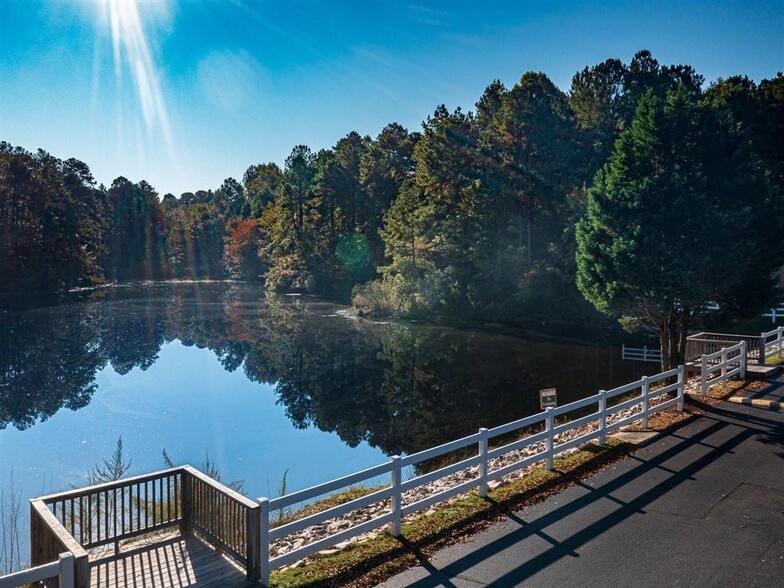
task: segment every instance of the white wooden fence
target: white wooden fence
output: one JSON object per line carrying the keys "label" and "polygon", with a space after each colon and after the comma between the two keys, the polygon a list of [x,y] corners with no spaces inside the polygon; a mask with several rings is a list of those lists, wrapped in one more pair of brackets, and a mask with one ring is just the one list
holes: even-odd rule
{"label": "white wooden fence", "polygon": [[658,348],[650,348],[646,345],[640,348],[638,347],[629,347],[622,343],[622,360],[629,360],[647,362],[661,362],[661,350]]}
{"label": "white wooden fence", "polygon": [[74,557],[72,553],[67,552],[59,555],[59,560],[53,562],[0,577],[0,588],[15,588],[47,580],[58,576],[60,588],[74,588],[75,569],[74,562]]}
{"label": "white wooden fence", "polygon": [[[393,456],[388,462],[300,491],[273,499],[258,498],[261,509],[261,581],[267,587],[270,571],[286,565],[341,542],[386,525],[393,536],[400,536],[402,517],[476,488],[480,496],[487,496],[488,482],[542,460],[550,471],[556,455],[595,439],[605,445],[608,432],[640,420],[645,428],[652,413],[674,406],[683,411],[685,377],[684,366],[675,369],[649,377],[555,408],[550,409],[491,429],[482,428],[475,434],[407,456]],[[389,500],[388,510],[380,515],[272,558],[268,557],[270,542],[282,538],[372,504]],[[365,496],[285,524],[270,529],[270,513],[364,482],[373,482],[381,476],[389,476],[390,483],[383,488]],[[412,503],[403,505],[403,493],[473,466],[477,472],[474,477]],[[403,480],[402,470],[446,454],[475,447],[475,454],[450,465]],[[489,469],[497,463],[493,459],[537,444],[543,445],[541,449],[514,462]],[[524,433],[537,430],[521,439],[490,449],[492,439],[512,433]],[[564,416],[575,411],[583,412],[591,406],[597,408],[593,413],[567,421]],[[676,397],[651,406],[651,399],[676,391]],[[590,424],[580,436],[571,438],[562,434]],[[613,415],[627,409],[636,411],[630,416],[608,420]],[[676,379],[674,383],[666,383],[667,379]],[[662,386],[654,390],[650,389],[657,384]]]}
{"label": "white wooden fence", "polygon": [[700,364],[701,371],[700,380],[700,394],[705,395],[709,386],[719,382],[723,385],[732,377],[739,376],[742,380],[745,376],[747,359],[746,354],[746,342],[742,341],[736,345],[724,348],[714,353],[701,355]]}
{"label": "white wooden fence", "polygon": [[768,313],[764,313],[762,316],[766,317],[770,317],[774,324],[779,318],[784,319],[784,303],[779,306],[779,307],[771,309]]}
{"label": "white wooden fence", "polygon": [[760,342],[760,364],[764,364],[767,359],[780,353],[784,354],[784,327],[780,327],[766,333],[765,332],[761,333]]}

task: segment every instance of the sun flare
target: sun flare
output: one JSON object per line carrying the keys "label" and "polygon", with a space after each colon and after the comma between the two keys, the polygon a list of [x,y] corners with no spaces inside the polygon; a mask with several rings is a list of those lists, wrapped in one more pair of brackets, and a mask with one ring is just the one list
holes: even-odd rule
{"label": "sun flare", "polygon": [[144,122],[146,133],[150,136],[156,131],[160,132],[169,150],[173,152],[168,114],[161,86],[160,78],[144,25],[161,14],[161,8],[167,3],[146,3],[135,0],[102,0],[102,9],[110,25],[115,76],[117,83],[121,85],[126,67],[130,74]]}

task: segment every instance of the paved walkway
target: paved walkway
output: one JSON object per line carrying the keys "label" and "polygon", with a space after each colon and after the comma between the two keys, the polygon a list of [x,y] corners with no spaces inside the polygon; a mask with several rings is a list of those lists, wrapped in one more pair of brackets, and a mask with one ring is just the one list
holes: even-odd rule
{"label": "paved walkway", "polygon": [[691,423],[640,448],[635,456],[620,462],[536,506],[514,513],[464,544],[452,545],[414,568],[389,580],[382,586],[447,587],[473,588],[479,586],[657,587],[662,586],[784,586],[784,414],[747,406],[724,403]]}

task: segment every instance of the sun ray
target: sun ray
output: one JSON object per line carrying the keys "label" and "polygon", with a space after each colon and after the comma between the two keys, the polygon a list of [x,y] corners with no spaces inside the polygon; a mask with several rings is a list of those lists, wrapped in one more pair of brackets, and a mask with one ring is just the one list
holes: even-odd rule
{"label": "sun ray", "polygon": [[115,75],[118,86],[122,85],[124,72],[127,68],[134,86],[135,93],[140,107],[145,130],[148,140],[156,131],[160,132],[170,156],[174,158],[175,153],[166,103],[161,87],[161,83],[140,10],[140,3],[135,0],[103,0],[103,5],[108,16],[112,39],[112,49]]}

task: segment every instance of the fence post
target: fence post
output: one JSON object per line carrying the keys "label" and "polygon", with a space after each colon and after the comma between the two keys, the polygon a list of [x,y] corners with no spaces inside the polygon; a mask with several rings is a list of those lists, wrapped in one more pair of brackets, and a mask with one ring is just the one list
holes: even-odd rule
{"label": "fence post", "polygon": [[721,362],[720,377],[722,386],[726,386],[727,378],[726,379],[727,370],[727,366],[728,356],[727,352],[726,347],[721,347]]}
{"label": "fence post", "polygon": [[606,445],[606,411],[607,407],[606,390],[600,390],[599,411],[599,444],[603,446]]}
{"label": "fence post", "polygon": [[60,571],[59,576],[59,584],[60,588],[75,588],[75,558],[71,552],[67,552],[59,554]]}
{"label": "fence post", "polygon": [[679,365],[677,379],[678,377],[678,395],[677,410],[682,413],[684,409],[685,383],[685,369],[684,365]]}
{"label": "fence post", "polygon": [[553,407],[546,407],[546,430],[547,434],[546,443],[546,448],[547,452],[546,459],[546,469],[551,472],[554,468],[553,464],[554,460],[554,422]]}
{"label": "fence post", "polygon": [[747,356],[746,349],[746,341],[741,341],[741,352],[740,361],[741,359],[740,368],[740,379],[745,381],[746,373]]}
{"label": "fence post", "polygon": [[759,350],[758,365],[765,365],[766,361],[766,347],[767,349],[766,341],[766,337],[764,331],[760,337],[759,346]]}
{"label": "fence post", "polygon": [[700,394],[704,396],[707,394],[707,358],[705,354],[701,354],[701,366],[700,389]]}
{"label": "fence post", "polygon": [[260,539],[259,543],[260,557],[259,563],[260,567],[259,580],[260,584],[266,588],[269,586],[270,567],[269,552],[269,516],[270,512],[269,499],[265,497],[257,499],[260,506]]}
{"label": "fence post", "polygon": [[647,430],[648,426],[648,415],[649,393],[649,384],[647,376],[642,376],[642,428]]}
{"label": "fence post", "polygon": [[480,428],[479,431],[480,436],[479,443],[479,455],[480,459],[479,466],[479,478],[480,482],[479,487],[479,497],[487,497],[488,487],[487,477],[488,473],[488,460],[487,456],[488,450],[488,428]]}
{"label": "fence post", "polygon": [[392,462],[391,479],[392,493],[391,500],[392,520],[390,524],[390,532],[393,537],[399,537],[401,533],[402,510],[402,488],[401,490],[402,479],[401,458],[397,454],[391,457]]}

